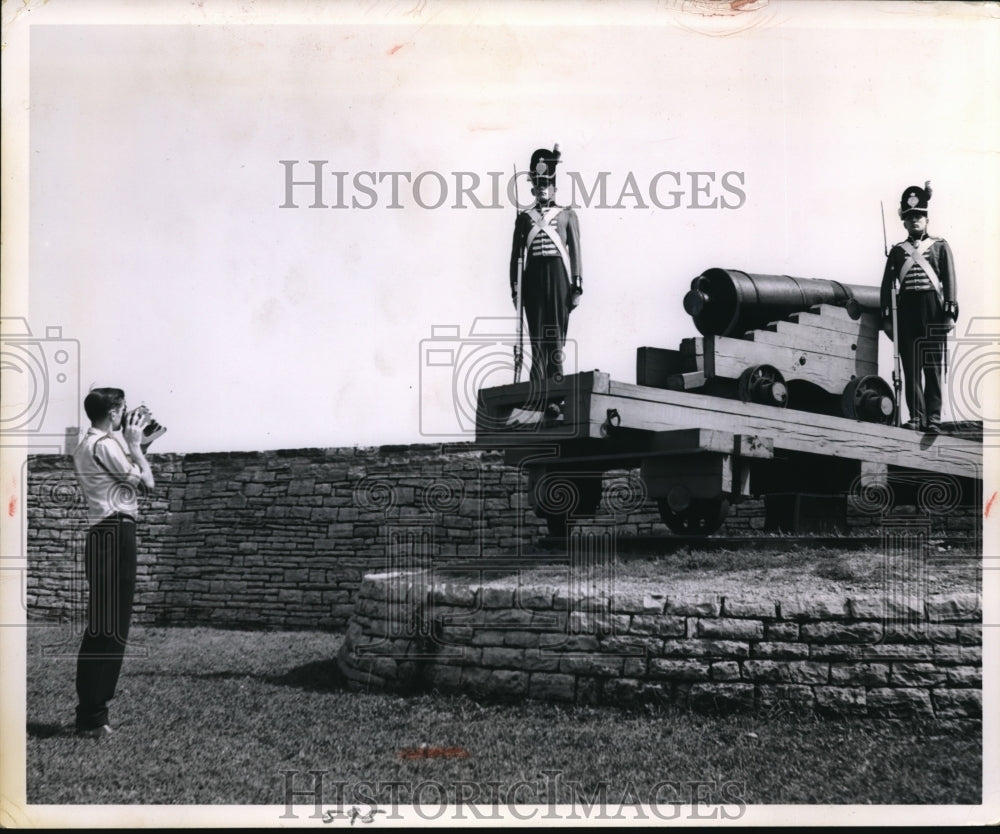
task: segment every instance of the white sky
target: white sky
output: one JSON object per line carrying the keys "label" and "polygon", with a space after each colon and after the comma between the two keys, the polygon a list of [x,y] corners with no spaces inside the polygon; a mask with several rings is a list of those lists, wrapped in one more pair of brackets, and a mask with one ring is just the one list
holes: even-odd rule
{"label": "white sky", "polygon": [[[630,171],[643,189],[658,171],[679,171],[686,194],[678,209],[581,207],[585,294],[569,328],[579,370],[599,368],[632,383],[638,346],[673,347],[696,331],[680,306],[691,279],[710,266],[877,285],[884,260],[879,201],[885,201],[890,242],[904,236],[894,210],[904,187],[932,179],[931,232],[945,236],[955,250],[963,318],[985,307],[981,281],[996,268],[997,177],[996,27],[967,19],[969,8],[796,3],[763,7],[752,22],[634,4],[635,25],[609,25],[628,16],[582,5],[549,7],[548,15],[573,25],[435,25],[470,6],[427,6],[418,25],[41,25],[41,8],[31,27],[29,323],[36,337],[51,325],[79,344],[79,394],[93,385],[119,385],[170,428],[157,451],[211,451],[409,442],[463,437],[452,406],[452,372],[426,365],[422,345],[434,325],[459,325],[464,337],[476,316],[513,316],[506,282],[513,208],[456,210],[452,171],[475,171],[486,183],[475,192],[490,203],[488,172],[525,169],[532,149],[559,142],[565,158],[559,198],[568,203],[570,169],[590,184],[605,170],[613,205]],[[358,171],[439,171],[452,181],[445,206],[422,209],[401,181],[401,209],[389,209],[390,182],[381,183],[374,208],[310,209],[311,189],[296,188],[297,209],[283,209],[285,160],[298,160],[296,179],[312,175],[308,160],[327,160],[324,198],[335,202],[333,170],[348,171],[346,195],[368,200],[350,184]],[[691,209],[690,171],[714,171],[717,184],[701,199],[736,198],[717,183],[727,171],[742,172],[746,201],[738,210]],[[52,383],[46,425],[58,431],[75,421],[77,390],[72,378],[63,398]],[[510,381],[509,369],[486,375],[488,385]],[[422,201],[434,202],[438,186],[427,180]],[[889,343],[883,339],[884,374],[891,372]]]}

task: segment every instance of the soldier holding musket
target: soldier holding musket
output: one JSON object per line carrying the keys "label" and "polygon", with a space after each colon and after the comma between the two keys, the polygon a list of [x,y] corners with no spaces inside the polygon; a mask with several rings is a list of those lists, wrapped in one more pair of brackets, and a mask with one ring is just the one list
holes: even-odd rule
{"label": "soldier holding musket", "polygon": [[[559,383],[563,377],[562,362],[570,312],[578,305],[582,289],[580,240],[578,218],[571,208],[558,206],[555,202],[556,168],[561,159],[557,144],[552,150],[538,149],[531,156],[529,172],[535,202],[531,209],[519,213],[515,222],[510,263],[510,286],[515,307],[522,306],[528,324],[532,355],[530,380],[542,393],[548,419],[560,419],[563,403],[557,398],[550,402],[545,394],[549,378]],[[522,294],[518,298],[518,283]]]}
{"label": "soldier holding musket", "polygon": [[[899,214],[909,239],[893,246],[888,254],[881,286],[882,325],[886,333],[896,341],[905,379],[905,397],[910,419],[902,427],[934,434],[940,433],[940,424],[947,337],[958,316],[957,292],[953,255],[946,240],[927,235],[928,203],[932,193],[929,181],[924,188],[912,185],[902,193]],[[892,318],[894,302],[897,322],[894,333]]]}

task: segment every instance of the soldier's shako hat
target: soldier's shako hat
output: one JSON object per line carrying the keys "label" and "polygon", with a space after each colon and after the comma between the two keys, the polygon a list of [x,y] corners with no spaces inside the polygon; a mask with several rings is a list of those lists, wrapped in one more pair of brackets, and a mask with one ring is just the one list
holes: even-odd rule
{"label": "soldier's shako hat", "polygon": [[556,167],[559,163],[561,154],[556,144],[553,149],[549,150],[544,148],[538,149],[533,152],[529,166],[529,174],[532,184],[544,186],[555,182],[556,172]]}
{"label": "soldier's shako hat", "polygon": [[921,214],[925,216],[928,214],[928,203],[931,196],[931,190],[929,187],[923,188],[919,186],[910,186],[903,193],[900,200],[899,215],[901,218],[910,213],[914,213]]}

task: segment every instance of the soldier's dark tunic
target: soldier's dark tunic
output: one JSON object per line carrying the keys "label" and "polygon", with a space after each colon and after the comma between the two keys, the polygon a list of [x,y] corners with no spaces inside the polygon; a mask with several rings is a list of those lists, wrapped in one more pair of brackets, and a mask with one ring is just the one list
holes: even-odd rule
{"label": "soldier's dark tunic", "polygon": [[[510,264],[510,278],[512,293],[516,291],[518,260],[523,250],[525,256],[522,277],[522,296],[529,333],[532,355],[530,378],[533,383],[542,384],[545,379],[561,380],[563,373],[562,363],[570,313],[573,307],[574,287],[581,287],[581,261],[579,227],[576,215],[572,208],[536,205],[533,209],[520,213],[515,221]],[[549,234],[542,226],[551,230],[561,241],[562,251]],[[568,260],[570,273],[565,269]]]}
{"label": "soldier's dark tunic", "polygon": [[[946,240],[925,235],[917,240],[909,239],[893,246],[888,255],[881,286],[881,303],[883,319],[889,320],[891,315],[891,292],[899,283],[901,272],[905,271],[899,291],[897,313],[898,343],[905,381],[904,392],[910,418],[922,427],[940,422],[942,399],[942,386],[947,336],[944,325],[948,322],[943,305],[956,302],[956,286],[953,256]],[[932,268],[934,275],[928,275],[920,260]]]}

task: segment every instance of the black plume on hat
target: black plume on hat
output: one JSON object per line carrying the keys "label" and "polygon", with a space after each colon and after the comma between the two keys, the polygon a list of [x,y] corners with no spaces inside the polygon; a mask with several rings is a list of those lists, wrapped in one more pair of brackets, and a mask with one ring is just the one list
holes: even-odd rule
{"label": "black plume on hat", "polygon": [[928,213],[928,204],[932,194],[932,190],[928,180],[923,187],[913,185],[907,188],[903,193],[900,200],[899,215],[902,219],[907,213],[919,213],[925,215]]}
{"label": "black plume on hat", "polygon": [[558,148],[558,144],[555,144],[552,150],[541,148],[534,151],[531,157],[529,168],[529,175],[534,184],[547,184],[555,180],[556,168],[560,161],[561,154]]}

